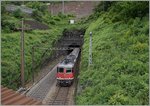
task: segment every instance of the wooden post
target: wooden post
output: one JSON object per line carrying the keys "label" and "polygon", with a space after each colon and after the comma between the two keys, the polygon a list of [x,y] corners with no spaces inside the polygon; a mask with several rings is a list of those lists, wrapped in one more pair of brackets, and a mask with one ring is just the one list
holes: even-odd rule
{"label": "wooden post", "polygon": [[64,0],[62,2],[62,13],[64,16]]}
{"label": "wooden post", "polygon": [[25,64],[24,59],[24,21],[22,17],[22,25],[21,38],[21,84],[23,88],[25,87],[24,74],[24,62]]}
{"label": "wooden post", "polygon": [[34,84],[34,45],[32,48],[32,78]]}

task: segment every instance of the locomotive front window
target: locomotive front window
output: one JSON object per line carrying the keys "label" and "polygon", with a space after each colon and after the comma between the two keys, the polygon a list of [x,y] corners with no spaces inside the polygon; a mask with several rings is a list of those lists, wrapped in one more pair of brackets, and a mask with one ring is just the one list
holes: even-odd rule
{"label": "locomotive front window", "polygon": [[57,72],[63,73],[64,69],[65,68],[58,68]]}
{"label": "locomotive front window", "polygon": [[66,69],[66,73],[71,73],[73,71],[70,69]]}

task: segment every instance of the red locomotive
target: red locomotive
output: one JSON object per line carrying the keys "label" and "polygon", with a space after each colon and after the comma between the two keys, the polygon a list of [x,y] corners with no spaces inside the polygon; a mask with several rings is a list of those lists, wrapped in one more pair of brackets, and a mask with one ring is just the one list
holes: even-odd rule
{"label": "red locomotive", "polygon": [[63,61],[58,64],[57,69],[57,76],[56,74],[57,78],[57,84],[62,85],[71,85],[73,82],[75,76],[75,72],[77,60],[80,50],[79,48],[75,48]]}

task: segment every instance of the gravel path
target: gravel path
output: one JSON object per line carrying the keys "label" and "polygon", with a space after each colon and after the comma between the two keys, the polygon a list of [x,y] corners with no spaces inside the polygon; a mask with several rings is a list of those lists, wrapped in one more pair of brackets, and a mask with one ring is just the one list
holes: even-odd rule
{"label": "gravel path", "polygon": [[[55,82],[52,86],[50,91],[48,92],[46,96],[43,100],[42,103],[46,105],[59,105],[57,104],[64,105],[75,105],[74,100],[75,92],[76,84],[74,81],[73,85],[72,85],[69,87],[64,87],[56,86],[56,80]],[[58,92],[59,89],[63,89],[64,91],[65,92],[59,91],[59,95]],[[65,91],[68,90],[67,92]],[[55,98],[56,97],[58,98]]]}
{"label": "gravel path", "polygon": [[49,91],[53,84],[56,79],[55,74],[56,76],[56,65],[51,71],[49,70],[50,71],[43,79],[38,82],[40,83],[37,83],[34,87],[33,86],[27,94],[27,96],[29,96],[35,98],[39,100],[43,100]]}
{"label": "gravel path", "polygon": [[[40,74],[41,75],[37,75],[35,79],[36,81],[35,85],[32,86],[30,90],[26,93],[27,96],[32,97],[39,100],[43,100],[46,96],[47,94],[51,89],[54,84],[55,82],[56,84],[56,68],[58,63],[63,59],[64,59],[65,56],[60,56],[59,58],[55,59],[55,61],[50,62],[41,69]],[[40,78],[41,80],[39,80]],[[42,76],[42,79],[41,78]]]}
{"label": "gravel path", "polygon": [[[35,73],[34,77],[35,76],[34,80],[36,81],[34,83],[36,84],[37,83],[47,75],[50,71],[51,70],[52,70],[54,66],[62,60],[65,56],[66,55],[62,56],[61,56],[56,59],[53,61],[51,61],[44,65],[43,68],[41,68],[39,72]],[[32,87],[34,85],[33,82],[34,81],[31,81],[27,83],[26,86],[27,89]]]}

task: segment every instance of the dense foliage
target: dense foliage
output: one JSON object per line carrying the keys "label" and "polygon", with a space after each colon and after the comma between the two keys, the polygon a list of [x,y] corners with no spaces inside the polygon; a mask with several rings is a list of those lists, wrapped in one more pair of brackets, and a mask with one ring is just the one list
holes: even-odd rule
{"label": "dense foliage", "polygon": [[[14,32],[13,34],[11,33],[2,33],[2,39],[1,37],[2,43],[2,63],[1,61],[2,69],[2,85],[7,86],[13,88],[19,87],[20,85],[20,64],[20,32]],[[35,45],[42,47],[52,47],[52,45],[60,36],[62,32],[62,30],[60,29],[51,29],[53,30],[41,31],[36,30],[38,31],[27,32],[23,35],[25,35],[25,79],[26,81],[30,79],[31,79],[32,57],[32,46],[36,46]],[[35,48],[34,59],[36,64],[34,65],[40,65],[41,61],[43,59],[43,55],[46,51],[46,55],[49,56],[51,52],[51,51],[42,50],[38,49]]]}
{"label": "dense foliage", "polygon": [[[105,104],[114,105],[134,105],[148,105],[149,101],[149,71],[148,73],[149,67],[149,47],[148,49],[149,41],[149,16],[148,18],[149,2],[141,2],[131,1],[127,2],[113,2],[106,12],[100,9],[95,9],[97,10],[96,14],[97,20],[90,25],[86,31],[85,36],[84,44],[82,54],[81,66],[79,78],[79,90],[77,98],[77,104],[87,105],[92,104],[107,105]],[[89,39],[89,33],[91,30],[93,33],[93,45],[92,49],[93,57],[93,63],[89,68],[88,63],[88,59]],[[96,8],[101,8],[100,6]]]}

